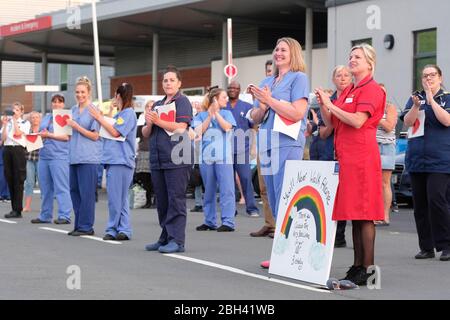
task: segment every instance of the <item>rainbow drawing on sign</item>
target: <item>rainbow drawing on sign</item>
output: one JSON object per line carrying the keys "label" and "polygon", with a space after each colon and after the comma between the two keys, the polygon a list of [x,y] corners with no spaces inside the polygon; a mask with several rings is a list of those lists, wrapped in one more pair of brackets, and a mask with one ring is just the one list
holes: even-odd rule
{"label": "rainbow drawing on sign", "polygon": [[[306,186],[298,190],[289,204],[281,227],[281,232],[287,240],[294,218],[292,215],[298,212],[302,209],[306,209],[310,211],[314,218],[316,229],[316,241],[324,245],[326,244],[326,222],[324,205],[321,197],[317,190],[310,186]],[[292,210],[294,206],[297,210]]]}

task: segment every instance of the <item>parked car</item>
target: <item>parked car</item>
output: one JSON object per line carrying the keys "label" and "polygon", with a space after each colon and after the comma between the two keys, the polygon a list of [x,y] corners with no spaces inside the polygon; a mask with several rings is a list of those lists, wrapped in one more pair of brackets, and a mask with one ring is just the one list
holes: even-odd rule
{"label": "parked car", "polygon": [[397,203],[402,203],[406,202],[408,205],[412,205],[412,190],[410,177],[408,173],[405,168],[405,155],[407,144],[407,133],[403,131],[397,139],[396,148],[396,153],[395,168],[392,174],[392,181],[394,188],[395,196],[396,194]]}

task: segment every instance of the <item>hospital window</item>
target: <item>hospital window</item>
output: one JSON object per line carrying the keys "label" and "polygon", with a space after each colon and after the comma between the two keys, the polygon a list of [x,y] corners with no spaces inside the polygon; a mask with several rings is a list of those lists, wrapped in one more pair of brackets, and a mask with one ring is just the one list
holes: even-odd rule
{"label": "hospital window", "polygon": [[202,95],[204,94],[204,87],[196,87],[194,88],[187,88],[181,89],[181,92],[185,95],[189,96]]}
{"label": "hospital window", "polygon": [[359,45],[363,43],[368,43],[366,44],[372,45],[372,38],[364,38],[366,39],[353,40],[351,43],[352,47],[357,46],[355,45]]}
{"label": "hospital window", "polygon": [[414,69],[413,90],[418,90],[422,88],[421,79],[421,72],[425,65],[432,64],[436,64],[437,56],[437,29],[428,29],[414,32]]}
{"label": "hospital window", "polygon": [[66,64],[61,64],[60,73],[60,90],[63,91],[67,91],[68,81],[68,65]]}

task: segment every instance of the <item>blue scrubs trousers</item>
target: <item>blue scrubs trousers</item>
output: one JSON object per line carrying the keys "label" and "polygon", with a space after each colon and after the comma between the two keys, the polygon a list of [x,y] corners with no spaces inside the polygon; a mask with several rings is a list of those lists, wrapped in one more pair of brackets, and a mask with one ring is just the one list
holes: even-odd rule
{"label": "blue scrubs trousers", "polygon": [[127,237],[131,239],[132,230],[131,228],[129,202],[128,193],[133,177],[134,170],[128,166],[122,165],[106,165],[106,185],[108,197],[109,218],[106,230],[106,233],[116,237],[119,232],[127,235]]}
{"label": "blue scrubs trousers", "polygon": [[185,233],[187,216],[186,207],[186,191],[191,169],[190,167],[182,167],[171,169],[151,169],[151,176],[156,199],[159,221],[162,231],[158,241],[165,244],[173,240],[180,245],[185,245]]}
{"label": "blue scrubs trousers", "polygon": [[39,184],[41,192],[41,212],[39,216],[40,220],[48,222],[52,221],[53,211],[53,201],[55,197],[58,204],[58,219],[63,219],[70,222],[70,216],[72,209],[72,202],[70,194],[69,181],[69,164],[67,160],[50,160],[40,159],[38,163],[38,168]]}
{"label": "blue scrubs trousers", "polygon": [[284,147],[282,148],[268,150],[260,153],[261,175],[262,173],[266,186],[268,199],[272,210],[273,215],[276,221],[278,211],[279,199],[280,201],[286,161],[289,160],[301,160],[303,157],[303,148],[297,147]]}
{"label": "blue scrubs trousers", "polygon": [[95,195],[97,179],[97,172],[98,164],[72,164],[70,167],[70,191],[75,217],[74,229],[79,231],[86,232],[93,231],[93,227],[95,218]]}
{"label": "blue scrubs trousers", "polygon": [[[242,157],[234,153],[233,169],[236,173],[237,171],[244,195],[246,206],[246,211],[249,215],[254,212],[259,213],[259,209],[256,206],[254,195],[254,191],[252,181],[251,169],[249,163],[238,164],[238,161]],[[248,152],[245,156],[245,159],[249,159]],[[242,162],[241,159],[239,162]]]}
{"label": "blue scrubs trousers", "polygon": [[235,224],[235,215],[236,207],[235,190],[233,164],[222,164],[214,163],[210,164],[202,163],[200,166],[201,173],[205,188],[204,199],[204,204],[203,208],[205,217],[205,224],[216,229],[217,225],[216,220],[216,196],[217,184],[219,184],[221,216],[222,224],[234,228]]}

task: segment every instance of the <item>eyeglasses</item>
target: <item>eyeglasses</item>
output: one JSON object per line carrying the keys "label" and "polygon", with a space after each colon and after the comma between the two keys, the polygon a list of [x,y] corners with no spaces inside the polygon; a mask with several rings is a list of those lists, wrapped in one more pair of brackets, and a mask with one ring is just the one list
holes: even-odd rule
{"label": "eyeglasses", "polygon": [[434,72],[427,74],[423,74],[422,77],[423,79],[427,79],[429,77],[432,79],[436,77],[438,74],[438,72]]}

